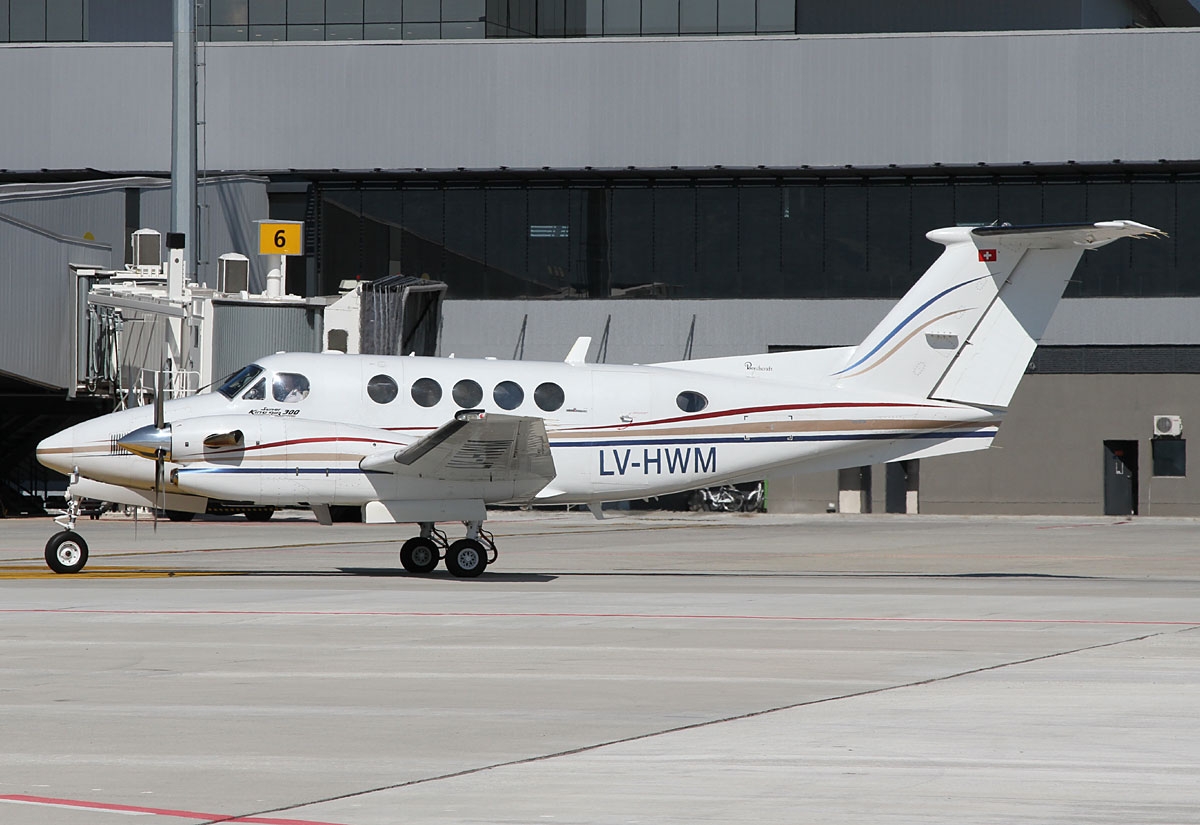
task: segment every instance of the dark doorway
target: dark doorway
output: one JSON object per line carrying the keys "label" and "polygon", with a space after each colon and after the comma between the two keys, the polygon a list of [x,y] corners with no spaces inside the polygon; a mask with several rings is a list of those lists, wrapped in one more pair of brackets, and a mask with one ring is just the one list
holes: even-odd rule
{"label": "dark doorway", "polygon": [[1115,440],[1104,442],[1104,515],[1121,516],[1136,515],[1138,504],[1138,445],[1136,441]]}
{"label": "dark doorway", "polygon": [[918,512],[919,470],[919,460],[898,461],[886,464],[885,491],[885,504],[887,513],[914,514]]}

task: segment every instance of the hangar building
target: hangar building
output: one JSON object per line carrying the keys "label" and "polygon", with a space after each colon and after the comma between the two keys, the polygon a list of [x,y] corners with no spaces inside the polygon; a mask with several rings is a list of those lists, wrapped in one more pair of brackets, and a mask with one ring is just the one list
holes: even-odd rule
{"label": "hangar building", "polygon": [[[643,362],[857,343],[937,255],[925,232],[955,223],[1050,223],[1130,217],[1169,232],[1170,241],[1126,243],[1086,255],[1013,404],[994,450],[930,461],[919,472],[921,512],[1200,515],[1200,482],[1186,462],[1186,435],[1200,419],[1200,10],[1192,0],[932,0],[924,3],[794,0],[202,0],[197,5],[198,154],[202,177],[238,182],[201,188],[201,260],[242,249],[232,221],[263,196],[270,218],[306,221],[306,255],[288,265],[289,292],[326,295],[346,280],[410,274],[445,281],[442,354],[559,360],[578,335],[593,335],[592,360]],[[119,268],[126,229],[158,219],[150,180],[170,174],[172,4],[147,0],[0,0],[0,184],[36,189],[37,209],[0,191],[0,224],[51,235],[75,263],[98,256]],[[0,356],[0,418],[21,437],[0,442],[0,458],[18,467],[35,432],[85,412],[86,396]],[[845,491],[871,486],[858,500],[884,510],[919,483],[914,468],[875,469],[873,486],[859,472],[769,479],[768,505],[775,511],[823,511]],[[18,312],[4,325],[5,348],[46,352],[62,344]],[[21,302],[29,268],[2,260],[0,286],[5,302]],[[122,192],[102,208],[85,204],[87,186]]]}

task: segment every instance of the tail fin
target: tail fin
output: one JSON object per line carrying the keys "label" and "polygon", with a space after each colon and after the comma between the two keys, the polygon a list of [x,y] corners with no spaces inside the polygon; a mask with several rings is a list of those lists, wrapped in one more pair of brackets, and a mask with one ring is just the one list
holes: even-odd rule
{"label": "tail fin", "polygon": [[946,245],[944,252],[832,377],[842,385],[989,407],[1006,407],[1084,250],[1102,246],[1120,238],[1163,234],[1159,230],[1131,221],[1109,221],[1091,224],[1020,227],[1009,226],[945,228],[928,232],[928,239]]}

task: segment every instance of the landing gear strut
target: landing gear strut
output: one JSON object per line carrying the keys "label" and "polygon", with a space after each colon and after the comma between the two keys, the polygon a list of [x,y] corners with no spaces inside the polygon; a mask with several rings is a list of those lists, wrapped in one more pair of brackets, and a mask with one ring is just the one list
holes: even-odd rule
{"label": "landing gear strut", "polygon": [[78,500],[72,496],[68,501],[68,511],[54,521],[65,529],[61,532],[56,534],[49,539],[45,548],[45,558],[48,565],[55,573],[64,574],[79,573],[84,567],[88,559],[88,547],[86,541],[74,530],[80,511]]}
{"label": "landing gear strut", "polygon": [[445,533],[439,530],[430,522],[420,522],[421,534],[406,541],[400,552],[401,565],[409,572],[423,574],[431,572],[436,568],[438,561],[444,558],[446,569],[453,575],[460,578],[471,578],[480,576],[489,564],[494,563],[499,554],[492,534],[482,529],[482,521],[465,522],[468,535],[464,538],[450,543]]}

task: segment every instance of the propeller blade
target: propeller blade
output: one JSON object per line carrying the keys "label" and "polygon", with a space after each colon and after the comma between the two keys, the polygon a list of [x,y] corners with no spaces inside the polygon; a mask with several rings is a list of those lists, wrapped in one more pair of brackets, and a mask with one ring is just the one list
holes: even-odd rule
{"label": "propeller blade", "polygon": [[160,506],[160,497],[162,493],[165,458],[162,450],[157,450],[155,457],[155,472],[153,510],[154,515],[153,528],[156,533],[158,516]]}
{"label": "propeller blade", "polygon": [[164,402],[165,377],[163,371],[156,372],[155,382],[154,411],[154,425],[156,429],[162,429],[165,423]]}

